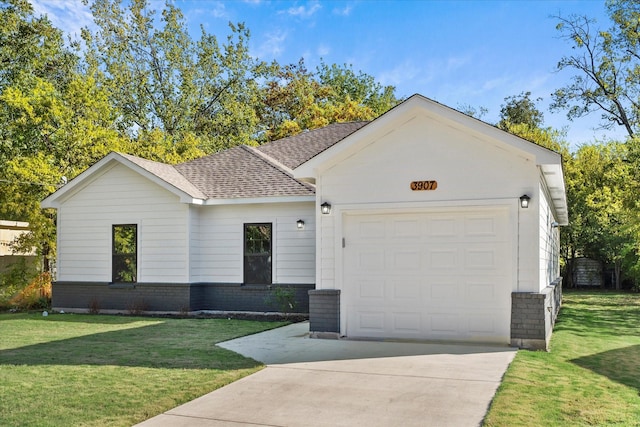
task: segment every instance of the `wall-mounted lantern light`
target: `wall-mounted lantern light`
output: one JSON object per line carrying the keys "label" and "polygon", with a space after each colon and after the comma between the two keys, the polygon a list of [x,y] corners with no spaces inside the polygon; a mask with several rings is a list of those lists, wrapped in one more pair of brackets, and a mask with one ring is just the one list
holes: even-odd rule
{"label": "wall-mounted lantern light", "polygon": [[530,198],[529,196],[525,194],[520,197],[520,204],[521,208],[528,208],[529,206]]}
{"label": "wall-mounted lantern light", "polygon": [[325,202],[321,204],[321,213],[324,214],[330,214],[331,210],[331,205],[327,202]]}
{"label": "wall-mounted lantern light", "polygon": [[299,230],[303,230],[305,226],[305,222],[301,219],[298,219],[296,225],[297,223],[297,229]]}
{"label": "wall-mounted lantern light", "polygon": [[554,220],[551,224],[552,229],[553,228],[555,228],[559,227],[559,223],[555,221]]}

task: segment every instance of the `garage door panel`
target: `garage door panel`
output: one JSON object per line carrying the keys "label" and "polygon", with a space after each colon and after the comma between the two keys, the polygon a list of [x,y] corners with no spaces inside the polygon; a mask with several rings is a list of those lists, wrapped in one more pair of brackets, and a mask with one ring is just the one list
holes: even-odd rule
{"label": "garage door panel", "polygon": [[387,267],[388,269],[397,270],[398,273],[420,271],[422,268],[421,255],[418,248],[398,248],[396,249],[391,249],[387,255],[387,260],[389,260]]}
{"label": "garage door panel", "polygon": [[490,315],[485,314],[483,315],[468,315],[467,320],[467,329],[469,333],[474,334],[491,335],[496,333],[496,319]]}
{"label": "garage door panel", "polygon": [[442,269],[451,270],[459,267],[460,259],[460,250],[456,248],[445,249],[443,248],[438,248],[436,249],[429,249],[425,250],[425,266],[432,270],[444,270]]}
{"label": "garage door panel", "polygon": [[436,212],[372,215],[345,215],[343,234],[347,242],[344,252],[343,302],[346,313],[347,336],[462,340],[479,338],[489,340],[508,339],[509,328],[512,257],[508,208],[475,212],[471,209],[462,209],[456,212]]}
{"label": "garage door panel", "polygon": [[416,219],[412,219],[410,220],[394,220],[390,222],[390,228],[389,230],[391,238],[397,240],[419,240],[422,233],[419,232],[422,226],[422,222]]}
{"label": "garage door panel", "polygon": [[356,310],[352,315],[352,321],[354,322],[354,326],[359,330],[372,334],[367,336],[378,337],[383,335],[385,332],[385,313],[382,311],[376,311]]}
{"label": "garage door panel", "polygon": [[447,277],[439,280],[437,279],[432,280],[429,286],[428,285],[429,291],[430,301],[434,302],[441,301],[451,301],[460,298],[459,286],[457,282],[453,281],[447,281]]}
{"label": "garage door panel", "polygon": [[358,295],[359,299],[367,300],[371,301],[377,299],[378,303],[382,304],[385,296],[385,280],[372,278],[365,278],[357,281],[356,285],[358,289]]}
{"label": "garage door panel", "polygon": [[386,257],[384,249],[369,248],[365,248],[358,252],[355,258],[356,267],[362,271],[369,271],[384,270],[385,266],[385,261]]}
{"label": "garage door panel", "polygon": [[447,313],[434,313],[430,315],[430,335],[435,334],[443,335],[444,334],[448,336],[452,334],[457,334],[459,330],[458,319],[458,315],[446,312]]}
{"label": "garage door panel", "polygon": [[396,335],[400,335],[401,337],[414,336],[419,336],[422,330],[421,324],[422,316],[422,312],[393,312],[391,315],[391,321],[393,328],[390,332]]}
{"label": "garage door panel", "polygon": [[397,303],[406,304],[410,301],[413,305],[417,301],[421,300],[422,295],[422,291],[424,288],[418,277],[410,277],[403,280],[388,280],[388,292],[392,299],[391,303]]}
{"label": "garage door panel", "polygon": [[426,231],[425,235],[430,238],[450,238],[459,236],[461,232],[459,222],[454,219],[450,218],[428,218],[425,220],[426,226]]}

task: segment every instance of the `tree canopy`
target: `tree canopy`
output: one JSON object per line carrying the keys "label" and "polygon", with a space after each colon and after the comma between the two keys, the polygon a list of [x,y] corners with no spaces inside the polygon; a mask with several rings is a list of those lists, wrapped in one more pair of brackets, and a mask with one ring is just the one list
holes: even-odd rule
{"label": "tree canopy", "polygon": [[576,72],[569,84],[554,92],[552,110],[567,110],[567,118],[572,119],[594,112],[601,112],[601,126],[608,129],[622,125],[630,137],[635,136],[640,129],[640,87],[638,83],[640,75],[640,36],[638,24],[640,17],[640,3],[633,0],[609,0],[605,3],[613,25],[607,30],[600,29],[596,21],[586,16],[573,15],[567,18],[557,17],[559,22],[557,28],[564,39],[571,44],[574,53],[561,58],[556,67],[560,70],[571,70]]}
{"label": "tree canopy", "polygon": [[29,251],[35,247],[45,260],[53,258],[55,251],[55,212],[40,209],[39,204],[42,199],[111,151],[119,151],[169,163],[179,163],[240,144],[255,144],[335,122],[372,119],[398,103],[393,86],[381,86],[373,77],[345,66],[323,64],[313,73],[308,72],[303,63],[287,65],[265,62],[249,54],[250,30],[242,23],[229,23],[228,36],[222,41],[202,28],[196,40],[190,35],[181,11],[173,2],[167,1],[159,12],[154,10],[148,0],[92,0],[90,4],[96,30],[83,29],[81,42],[67,43],[62,31],[54,27],[46,17],[36,16],[28,0],[0,0],[0,218],[30,222],[31,232],[16,244],[18,250]]}

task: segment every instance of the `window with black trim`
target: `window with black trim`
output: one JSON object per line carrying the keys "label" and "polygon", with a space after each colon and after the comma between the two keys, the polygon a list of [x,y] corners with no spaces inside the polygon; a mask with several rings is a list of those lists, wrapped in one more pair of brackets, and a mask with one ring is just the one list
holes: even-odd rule
{"label": "window with black trim", "polygon": [[137,224],[121,224],[112,226],[112,282],[117,283],[133,283],[137,282]]}
{"label": "window with black trim", "polygon": [[244,284],[261,284],[268,285],[272,284],[272,223],[248,223],[244,225]]}

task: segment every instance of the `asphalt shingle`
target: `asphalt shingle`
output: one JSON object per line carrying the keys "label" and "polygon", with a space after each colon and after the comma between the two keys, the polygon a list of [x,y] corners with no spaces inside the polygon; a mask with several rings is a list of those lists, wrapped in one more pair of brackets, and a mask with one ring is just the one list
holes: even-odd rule
{"label": "asphalt shingle", "polygon": [[209,199],[222,198],[249,198],[283,196],[302,196],[313,195],[315,192],[313,187],[294,179],[288,170],[280,167],[263,156],[255,152],[253,148],[246,146],[238,146],[227,150],[182,164],[176,166],[176,169],[201,190]]}
{"label": "asphalt shingle", "polygon": [[268,143],[259,147],[240,146],[174,166],[152,161],[129,155],[121,154],[126,159],[193,197],[203,199],[220,199],[295,196],[308,196],[316,194],[313,185],[293,179],[292,170],[364,126],[369,122],[351,122],[334,124]]}
{"label": "asphalt shingle", "polygon": [[318,154],[335,144],[369,123],[362,121],[360,122],[336,123],[322,128],[303,132],[296,135],[271,142],[256,148],[261,152],[275,159],[290,169],[294,169]]}
{"label": "asphalt shingle", "polygon": [[198,188],[177,170],[174,166],[141,158],[123,153],[117,153],[121,156],[145,170],[149,172],[192,197],[200,199],[205,199],[206,195]]}

